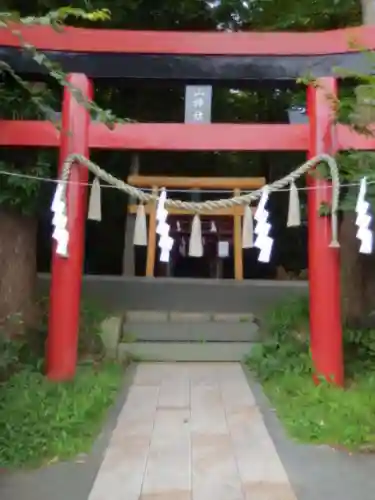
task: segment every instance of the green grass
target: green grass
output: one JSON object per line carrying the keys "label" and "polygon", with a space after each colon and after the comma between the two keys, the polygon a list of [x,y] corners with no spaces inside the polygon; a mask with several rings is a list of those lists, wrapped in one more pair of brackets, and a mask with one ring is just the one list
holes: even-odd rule
{"label": "green grass", "polygon": [[256,374],[287,432],[295,440],[306,443],[325,444],[352,451],[375,451],[375,332],[371,330],[353,332],[345,329],[344,346],[347,379],[345,389],[334,387],[324,382],[317,386],[312,382],[312,365],[309,351],[308,318],[308,305],[306,299],[292,299],[276,308],[267,325],[269,337],[262,346],[253,350],[247,362],[250,369]]}
{"label": "green grass", "polygon": [[352,451],[375,451],[375,375],[364,376],[357,379],[345,390],[323,384],[317,387],[313,383],[311,377],[294,373],[287,373],[277,380],[270,379],[264,383],[264,388],[288,434],[297,441],[306,443],[325,444]]}
{"label": "green grass", "polygon": [[26,368],[12,376],[0,385],[0,467],[9,468],[32,467],[72,458],[89,450],[100,429],[108,409],[113,402],[120,387],[123,376],[123,368],[116,364],[107,362],[99,365],[90,364],[79,367],[74,381],[60,384],[49,382],[42,374],[31,368]]}

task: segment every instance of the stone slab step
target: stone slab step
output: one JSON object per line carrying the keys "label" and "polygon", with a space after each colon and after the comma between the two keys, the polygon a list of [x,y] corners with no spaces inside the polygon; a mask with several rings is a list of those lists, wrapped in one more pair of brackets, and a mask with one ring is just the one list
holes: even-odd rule
{"label": "stone slab step", "polygon": [[204,322],[227,323],[250,323],[254,321],[254,315],[250,313],[222,313],[200,312],[167,311],[141,310],[131,310],[126,312],[125,316],[126,322],[130,323],[131,322],[163,323],[167,322],[180,323],[200,323]]}
{"label": "stone slab step", "polygon": [[120,360],[130,355],[142,361],[170,361],[168,362],[178,361],[225,362],[242,361],[250,352],[256,343],[248,342],[249,343],[221,342],[200,343],[170,342],[137,342],[133,343],[119,343],[118,354]]}
{"label": "stone slab step", "polygon": [[180,342],[254,342],[260,340],[260,333],[258,325],[252,322],[236,323],[206,322],[183,322],[179,323],[169,322],[142,322],[128,321],[123,326],[123,332],[122,337],[125,342],[143,341],[154,342],[169,342],[173,341]]}

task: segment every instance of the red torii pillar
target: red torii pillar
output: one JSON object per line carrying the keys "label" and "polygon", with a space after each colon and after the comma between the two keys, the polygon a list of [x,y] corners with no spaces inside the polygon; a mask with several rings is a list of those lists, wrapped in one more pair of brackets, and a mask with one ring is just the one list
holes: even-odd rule
{"label": "red torii pillar", "polygon": [[[55,252],[55,245],[53,245],[48,338],[47,345],[47,378],[58,381],[68,380],[74,377],[76,369],[80,312],[80,302],[84,248],[84,240],[86,216],[87,186],[83,184],[88,182],[89,177],[87,168],[76,165],[72,165],[67,192],[68,227],[69,235],[68,258],[59,257]],[[89,157],[89,132],[90,116],[88,111],[74,98],[66,86],[64,92],[62,111],[62,127],[61,131],[59,173],[64,161],[69,154],[76,153]],[[72,74],[67,77],[70,84],[81,91],[86,98],[92,99],[92,84],[84,74]]]}
{"label": "red torii pillar", "polygon": [[[319,216],[319,209],[322,203],[327,203],[330,207],[332,199],[332,190],[331,183],[308,175],[308,186],[313,189],[308,189],[308,246],[310,313],[311,350],[316,379],[323,377],[327,380],[341,386],[344,380],[341,311],[340,269],[339,254],[339,249],[329,247],[331,240],[331,221],[329,216]],[[310,141],[309,154],[310,158],[323,153],[334,154],[337,149],[331,97],[337,96],[337,83],[335,78],[325,77],[317,80],[316,85],[308,88],[307,104],[310,124]]]}

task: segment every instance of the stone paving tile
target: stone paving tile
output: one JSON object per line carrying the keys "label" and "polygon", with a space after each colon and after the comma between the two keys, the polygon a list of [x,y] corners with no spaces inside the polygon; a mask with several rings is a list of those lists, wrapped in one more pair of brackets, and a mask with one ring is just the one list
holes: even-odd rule
{"label": "stone paving tile", "polygon": [[132,388],[121,412],[108,449],[88,500],[296,500],[286,473],[264,423],[239,363],[141,363],[137,368]]}
{"label": "stone paving tile", "polygon": [[217,375],[218,363],[186,363],[187,370],[190,383],[192,387],[205,385],[212,386],[217,386],[218,382]]}
{"label": "stone paving tile", "polygon": [[138,500],[140,495],[150,446],[150,438],[128,437],[109,447],[90,494],[89,500]]}
{"label": "stone paving tile", "polygon": [[243,409],[233,413],[228,412],[227,417],[228,425],[232,439],[233,451],[237,461],[239,472],[243,483],[255,481],[288,484],[288,479],[273,442],[264,424],[262,416],[256,406],[244,407]]}
{"label": "stone paving tile", "polygon": [[192,479],[193,491],[192,500],[205,500],[209,499],[222,500],[244,500],[241,483],[231,445],[230,436],[225,434],[215,435],[193,434],[192,439],[192,467],[193,479]]}
{"label": "stone paving tile", "polygon": [[249,483],[245,484],[244,488],[245,494],[245,500],[296,500],[296,497],[289,484],[285,484],[269,483],[264,482],[262,483]]}
{"label": "stone paving tile", "polygon": [[152,434],[153,441],[158,440],[185,438],[190,439],[190,415],[191,417],[190,409],[171,409],[159,408],[156,413],[154,423],[153,436]]}
{"label": "stone paving tile", "polygon": [[189,375],[190,363],[162,362],[145,362],[138,365],[133,381],[133,385],[158,386],[165,380],[189,380]]}
{"label": "stone paving tile", "polygon": [[222,403],[220,389],[218,385],[214,386],[205,386],[191,386],[191,428],[193,433],[200,434],[228,434],[228,430],[225,413]]}
{"label": "stone paving tile", "polygon": [[172,371],[172,367],[167,363],[141,363],[137,368],[134,378],[133,385],[137,386],[139,385],[152,386],[159,386],[163,379]]}
{"label": "stone paving tile", "polygon": [[174,437],[174,439],[158,439],[153,441],[150,447],[147,466],[142,487],[142,494],[161,493],[167,493],[174,490],[183,491],[191,491],[191,477],[190,438],[182,438]]}
{"label": "stone paving tile", "polygon": [[142,490],[142,494],[160,493],[171,491],[190,491],[191,487],[191,446],[189,422],[190,415],[190,411],[182,410],[161,410],[156,411],[154,428]]}
{"label": "stone paving tile", "polygon": [[240,381],[233,380],[220,381],[220,386],[223,406],[227,414],[232,414],[239,410],[246,408],[250,408],[254,407],[255,403],[255,399],[253,395],[250,391],[246,381],[242,384]]}
{"label": "stone paving tile", "polygon": [[159,393],[158,408],[188,408],[190,405],[190,385],[188,377],[184,377],[165,379],[161,382]]}
{"label": "stone paving tile", "polygon": [[174,490],[176,491],[171,491],[167,492],[152,494],[142,494],[139,500],[191,500],[191,492],[189,491],[184,491]]}
{"label": "stone paving tile", "polygon": [[116,428],[113,432],[111,443],[116,443],[118,439],[124,436],[144,436],[150,438],[153,430],[155,414],[159,395],[159,387],[133,386],[129,393],[127,401],[119,416]]}

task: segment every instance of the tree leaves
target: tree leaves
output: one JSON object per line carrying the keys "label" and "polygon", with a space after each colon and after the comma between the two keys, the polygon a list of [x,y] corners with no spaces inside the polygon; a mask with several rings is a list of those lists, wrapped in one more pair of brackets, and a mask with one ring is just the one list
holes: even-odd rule
{"label": "tree leaves", "polygon": [[[0,27],[10,29],[14,35],[18,37],[23,47],[30,52],[37,63],[47,67],[51,76],[63,86],[69,86],[77,100],[88,109],[95,118],[113,127],[114,123],[119,121],[110,110],[103,110],[93,102],[86,99],[79,90],[71,86],[67,81],[65,73],[53,62],[49,60],[45,54],[39,52],[23,38],[21,31],[13,28],[10,23],[17,22],[26,25],[48,25],[55,29],[60,30],[63,26],[62,22],[70,16],[91,21],[107,20],[111,17],[108,8],[90,12],[77,8],[65,7],[49,12],[46,16],[38,17],[32,16],[21,18],[17,13],[11,12],[0,13]],[[10,174],[0,177],[0,206],[15,208],[24,213],[34,212],[38,204],[38,194],[40,187],[40,180],[31,178],[25,179],[19,175],[27,169],[27,174],[36,177],[49,177],[52,165],[51,160],[51,154],[36,151],[32,153],[24,151],[25,157],[20,159],[19,150],[17,152],[9,151],[0,156],[2,170]],[[7,64],[0,62],[1,73],[7,72],[19,85],[18,89],[11,88],[3,82],[0,87],[0,93],[2,104],[1,113],[3,118],[19,119],[36,118],[40,117],[45,118],[51,103],[47,101],[51,94],[47,89],[43,88],[38,90],[35,85],[22,79]]]}
{"label": "tree leaves", "polygon": [[336,0],[336,2],[329,2],[326,0],[305,0],[297,2],[290,0],[254,0],[249,2],[248,19],[244,21],[244,27],[255,29],[260,29],[265,31],[280,30],[306,31],[323,30],[357,25],[361,23],[361,13],[360,2],[357,0]]}
{"label": "tree leaves", "polygon": [[[162,29],[224,29],[237,30],[250,28],[264,30],[284,29],[305,30],[324,29],[356,24],[360,21],[360,4],[351,0],[339,0],[330,3],[325,0],[304,1],[296,3],[289,0],[254,0],[248,3],[241,0],[222,0],[218,2],[203,2],[199,0],[184,0],[180,2],[173,0],[113,0],[108,4],[112,17],[108,8],[103,8],[103,1],[93,0],[88,4],[86,0],[78,0],[75,7],[54,8],[56,2],[52,0],[34,0],[26,6],[16,0],[12,0],[12,7],[22,7],[22,14],[30,14],[32,9],[37,14],[44,12],[40,17],[30,15],[22,18],[13,12],[0,13],[0,21],[7,26],[10,21],[20,21],[24,24],[35,24],[50,25],[59,31],[66,20],[73,20],[75,24],[83,25],[87,22],[100,21],[98,26]],[[36,62],[46,67],[51,75],[60,85],[69,87],[76,97],[90,112],[93,119],[101,121],[111,128],[117,123],[124,123],[130,120],[116,117],[112,110],[102,108],[94,102],[88,100],[66,82],[66,76],[56,64],[40,53],[24,39],[21,32],[17,35]],[[288,97],[283,95],[280,99],[267,95],[264,100],[257,92],[253,95],[248,91],[235,95],[223,91],[220,100],[225,104],[237,107],[239,118],[247,109],[253,109],[255,120],[262,121],[272,118],[259,110],[268,108],[272,110],[277,103],[278,108],[273,115],[282,115],[284,106],[286,110]],[[355,106],[352,98],[341,100],[337,108],[338,119],[358,128],[355,122]],[[30,91],[33,104],[41,109],[37,113],[45,114],[44,96],[34,93],[31,86],[12,73],[13,77],[26,89]],[[19,96],[7,101],[11,104],[13,117],[22,117],[23,111]],[[114,102],[113,95],[107,102],[113,106]],[[116,100],[123,101],[123,96],[119,94]],[[53,8],[45,15],[45,8]],[[262,100],[262,107],[258,106]]]}

